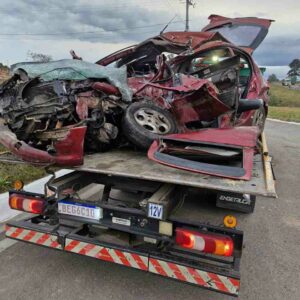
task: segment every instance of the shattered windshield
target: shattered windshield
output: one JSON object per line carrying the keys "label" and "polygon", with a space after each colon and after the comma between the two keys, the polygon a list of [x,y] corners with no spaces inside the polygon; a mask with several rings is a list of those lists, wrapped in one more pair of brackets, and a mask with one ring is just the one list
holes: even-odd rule
{"label": "shattered windshield", "polygon": [[88,78],[101,79],[106,80],[118,88],[122,94],[124,102],[131,102],[132,94],[127,84],[127,72],[126,67],[118,68],[110,67],[106,67],[80,60],[64,59],[65,60],[53,61],[45,63],[35,62],[25,62],[16,64],[11,67],[13,73],[20,69],[25,71],[30,78],[40,77],[43,81],[62,80],[76,80],[74,81],[84,80]]}

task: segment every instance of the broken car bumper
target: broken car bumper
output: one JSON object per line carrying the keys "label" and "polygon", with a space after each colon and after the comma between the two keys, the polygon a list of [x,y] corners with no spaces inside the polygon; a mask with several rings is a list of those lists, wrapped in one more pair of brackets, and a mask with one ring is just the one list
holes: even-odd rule
{"label": "broken car bumper", "polygon": [[33,164],[41,166],[57,165],[58,166],[74,166],[83,164],[84,145],[84,141],[86,130],[86,126],[70,128],[68,132],[65,137],[61,139],[56,141],[53,146],[54,146],[55,154],[50,154],[46,151],[40,150],[33,147],[29,145],[22,141],[18,140],[15,134],[13,133],[1,122],[0,129],[0,143],[4,146],[15,155],[24,161]]}

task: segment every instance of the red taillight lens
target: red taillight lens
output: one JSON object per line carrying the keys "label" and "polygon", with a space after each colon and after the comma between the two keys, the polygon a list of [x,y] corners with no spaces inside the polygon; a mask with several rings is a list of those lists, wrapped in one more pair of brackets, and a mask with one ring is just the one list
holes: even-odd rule
{"label": "red taillight lens", "polygon": [[232,238],[228,236],[224,236],[216,234],[197,232],[179,228],[176,228],[176,244],[182,247],[190,249],[197,250],[201,251],[205,253],[211,253],[216,255],[225,256],[231,256],[233,252],[234,246]]}
{"label": "red taillight lens", "polygon": [[23,211],[28,212],[35,214],[42,214],[44,211],[45,206],[45,202],[43,199],[27,197],[22,195],[16,194],[11,194],[9,197],[9,204],[10,208]]}

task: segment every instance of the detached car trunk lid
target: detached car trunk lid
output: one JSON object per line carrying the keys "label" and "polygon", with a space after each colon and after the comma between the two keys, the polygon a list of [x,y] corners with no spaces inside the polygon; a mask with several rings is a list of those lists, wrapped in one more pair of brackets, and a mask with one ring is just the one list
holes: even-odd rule
{"label": "detached car trunk lid", "polygon": [[209,18],[210,22],[207,26],[202,29],[202,31],[207,32],[218,32],[228,40],[232,43],[245,49],[252,53],[262,42],[264,40],[268,33],[269,28],[274,20],[253,17],[237,18],[229,18],[218,15],[210,15]]}
{"label": "detached car trunk lid", "polygon": [[237,127],[228,129],[216,129],[212,128],[200,130],[197,132],[185,134],[174,134],[153,143],[148,152],[149,159],[168,166],[189,171],[228,178],[237,179],[250,180],[252,175],[253,159],[258,133],[257,127]]}

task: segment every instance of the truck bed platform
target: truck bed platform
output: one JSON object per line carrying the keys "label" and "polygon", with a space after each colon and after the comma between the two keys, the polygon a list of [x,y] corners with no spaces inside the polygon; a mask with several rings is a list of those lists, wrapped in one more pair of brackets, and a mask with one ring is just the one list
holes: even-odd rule
{"label": "truck bed platform", "polygon": [[[80,166],[72,168],[77,171],[82,171],[108,175],[111,176],[119,176],[128,178],[141,179],[181,185],[199,188],[204,188],[219,191],[225,191],[243,194],[249,194],[257,196],[277,197],[275,189],[275,183],[272,170],[271,159],[266,152],[254,156],[252,177],[250,181],[229,179],[213,176],[181,170],[159,164],[148,159],[146,153],[132,150],[123,150],[112,150],[107,152],[85,155],[84,164]],[[7,151],[0,153],[0,162],[15,163],[25,163]]]}
{"label": "truck bed platform", "polygon": [[263,155],[257,154],[254,158],[253,171],[251,180],[247,181],[243,180],[235,180],[229,179],[186,171],[173,168],[156,163],[148,159],[145,153],[129,150],[116,150],[103,153],[98,153],[85,156],[84,164],[73,169],[79,171],[83,171],[109,175],[112,176],[120,176],[130,178],[135,178],[161,182],[201,188],[245,194],[257,195],[271,197],[277,197],[275,187],[271,166],[271,160],[268,155],[264,160]]}

